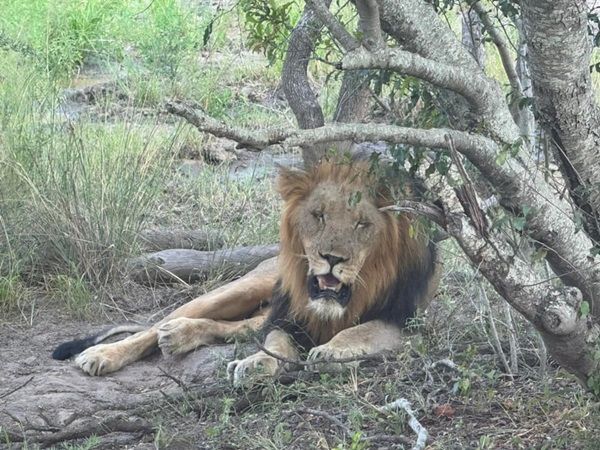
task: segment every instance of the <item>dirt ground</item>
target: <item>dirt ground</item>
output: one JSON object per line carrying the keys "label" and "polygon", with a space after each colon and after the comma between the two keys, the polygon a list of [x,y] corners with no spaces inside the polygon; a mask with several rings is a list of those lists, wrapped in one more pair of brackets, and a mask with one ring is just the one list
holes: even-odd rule
{"label": "dirt ground", "polygon": [[[489,448],[541,448],[588,449],[599,448],[596,433],[598,428],[597,407],[569,376],[551,366],[547,378],[541,379],[535,368],[525,369],[514,379],[501,375],[494,355],[484,343],[475,339],[466,344],[455,342],[453,349],[430,345],[436,338],[427,326],[420,335],[407,337],[407,350],[385,361],[369,362],[360,370],[340,375],[296,373],[275,383],[244,391],[234,390],[226,380],[224,368],[235,352],[250,352],[253,346],[229,344],[200,349],[184,357],[166,359],[157,353],[114,374],[98,378],[86,376],[69,361],[51,360],[50,353],[61,341],[105,328],[94,320],[78,321],[52,308],[40,312],[33,326],[3,324],[0,328],[0,448],[127,448],[134,449],[167,448],[236,449],[257,448],[410,448],[415,439],[404,412],[383,412],[380,407],[402,396],[410,401],[416,416],[429,433],[428,449]],[[418,351],[425,344],[430,347],[426,355]]]}

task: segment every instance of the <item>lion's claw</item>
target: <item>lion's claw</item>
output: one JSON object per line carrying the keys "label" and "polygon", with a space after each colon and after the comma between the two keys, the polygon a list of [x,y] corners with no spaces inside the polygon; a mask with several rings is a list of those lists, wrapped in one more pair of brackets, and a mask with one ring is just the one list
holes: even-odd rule
{"label": "lion's claw", "polygon": [[170,356],[189,352],[199,347],[213,343],[215,339],[210,331],[215,321],[208,319],[175,318],[159,326],[157,333],[158,335],[158,345],[163,355]]}
{"label": "lion's claw", "polygon": [[241,360],[235,360],[229,363],[227,367],[227,378],[231,381],[235,387],[246,387],[250,385],[258,379],[271,378],[277,375],[281,369],[279,360],[264,353],[260,352]]}
{"label": "lion's claw", "polygon": [[76,357],[75,362],[84,372],[92,376],[100,376],[120,369],[123,365],[120,360],[119,355],[113,344],[101,344],[88,348]]}
{"label": "lion's claw", "polygon": [[[344,359],[349,358],[363,354],[363,352],[345,347],[337,347],[325,344],[312,348],[309,352],[307,362],[318,361]],[[310,364],[306,366],[307,370],[318,372],[341,372],[350,368],[355,368],[359,366],[359,361],[339,362],[331,361],[333,362],[319,362],[315,364]]]}

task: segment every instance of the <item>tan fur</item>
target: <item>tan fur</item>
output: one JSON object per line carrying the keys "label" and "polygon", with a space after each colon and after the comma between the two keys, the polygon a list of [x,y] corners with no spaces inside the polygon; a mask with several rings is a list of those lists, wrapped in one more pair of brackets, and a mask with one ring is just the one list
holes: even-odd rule
{"label": "tan fur", "polygon": [[[269,299],[278,277],[282,288],[291,297],[290,314],[303,323],[316,345],[309,353],[309,359],[335,358],[396,348],[401,343],[399,327],[376,320],[357,325],[358,319],[381,299],[382,295],[398,278],[399,274],[427,264],[425,238],[416,220],[409,216],[399,216],[378,209],[392,203],[390,194],[369,171],[368,165],[330,162],[325,161],[308,172],[283,170],[279,178],[278,189],[285,202],[281,223],[281,251],[279,257],[266,261],[243,277],[182,306],[152,327],[118,342],[90,347],[77,357],[76,362],[84,371],[92,375],[102,375],[116,370],[140,358],[157,345],[167,355],[181,353],[262,327],[264,320],[264,310],[254,317],[250,317]],[[307,275],[311,271],[320,276],[330,270],[339,280],[352,285],[352,301],[341,311],[328,305],[311,307],[307,287]],[[240,384],[248,373],[259,372],[272,376],[284,369],[281,361],[262,351],[245,359],[231,362],[227,372]],[[291,360],[298,359],[298,352],[290,336],[276,328],[268,334],[265,345],[268,350]],[[439,266],[430,282],[429,290],[419,302],[424,305],[433,294],[439,279]],[[323,253],[341,257],[344,261],[332,267],[321,257]],[[323,223],[313,215],[315,208],[324,213]]]}
{"label": "tan fur", "polygon": [[[89,348],[77,356],[75,362],[83,371],[91,375],[103,375],[118,370],[124,366],[140,359],[162,341],[163,354],[168,355],[189,351],[204,343],[209,344],[252,330],[259,330],[265,319],[265,311],[260,311],[257,317],[244,319],[259,309],[270,296],[277,279],[277,257],[262,262],[258,267],[241,278],[195,299],[177,309],[149,329],[135,334],[121,341],[108,344],[100,344]],[[175,322],[169,326],[170,322],[179,318],[206,319],[184,324]]]}
{"label": "tan fur", "polygon": [[[356,323],[357,319],[380,299],[382,294],[397,278],[400,272],[424,263],[425,237],[419,231],[419,223],[409,216],[398,217],[390,212],[381,212],[377,210],[392,203],[389,194],[383,188],[369,193],[369,188],[376,182],[367,164],[343,164],[332,162],[326,162],[317,166],[310,172],[285,171],[280,175],[278,189],[286,203],[281,222],[281,250],[279,258],[282,288],[290,294],[292,301],[291,311],[294,317],[306,323],[308,332],[318,345],[328,341],[335,335]],[[361,244],[343,238],[353,232],[351,223],[336,217],[330,217],[332,241],[342,236],[341,243],[321,242],[319,251],[339,251],[338,247],[347,246],[340,251],[349,252],[349,245],[364,246],[364,249],[353,248],[354,253],[369,252],[364,261],[350,261],[360,266],[351,268],[358,273],[354,276],[352,299],[344,315],[336,320],[325,320],[306,305],[309,301],[306,283],[306,278],[309,268],[307,247],[313,247],[300,235],[304,222],[312,220],[305,204],[316,188],[323,185],[337,190],[341,197],[336,201],[344,203],[356,192],[361,192],[361,202],[369,203],[373,206],[354,213],[373,223],[383,222],[377,234]],[[411,237],[409,227],[413,227],[415,236]],[[347,215],[353,215],[351,210]]]}

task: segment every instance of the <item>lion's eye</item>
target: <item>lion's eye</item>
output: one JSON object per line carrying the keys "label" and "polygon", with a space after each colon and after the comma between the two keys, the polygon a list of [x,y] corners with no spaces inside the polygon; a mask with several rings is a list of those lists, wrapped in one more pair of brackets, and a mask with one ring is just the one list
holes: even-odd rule
{"label": "lion's eye", "polygon": [[355,225],[355,229],[364,229],[371,225],[371,223],[366,221],[358,221]]}
{"label": "lion's eye", "polygon": [[319,223],[323,224],[324,222],[324,215],[322,212],[318,211],[313,211],[312,213],[313,217],[319,221]]}

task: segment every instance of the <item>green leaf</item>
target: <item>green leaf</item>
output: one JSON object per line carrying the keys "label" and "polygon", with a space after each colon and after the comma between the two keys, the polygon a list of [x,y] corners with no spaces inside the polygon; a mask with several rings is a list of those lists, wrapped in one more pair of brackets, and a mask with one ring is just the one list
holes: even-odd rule
{"label": "green leaf", "polygon": [[583,319],[587,318],[590,312],[590,306],[589,302],[585,301],[582,301],[582,302],[579,309],[580,310],[580,314]]}

